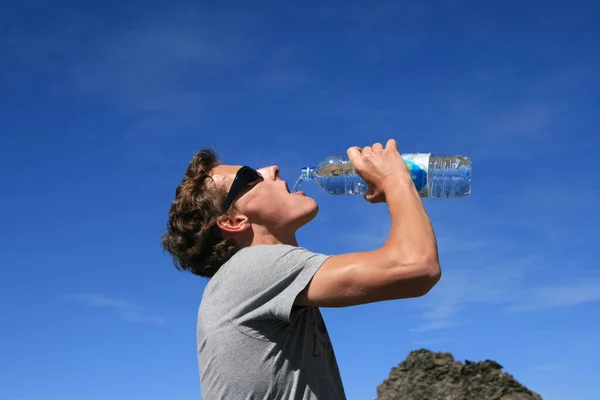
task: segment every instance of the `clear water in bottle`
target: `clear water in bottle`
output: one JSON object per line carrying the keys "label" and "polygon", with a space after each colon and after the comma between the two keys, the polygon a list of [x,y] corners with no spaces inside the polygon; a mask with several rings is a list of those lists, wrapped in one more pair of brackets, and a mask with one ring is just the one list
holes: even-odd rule
{"label": "clear water in bottle", "polygon": [[[471,161],[467,157],[455,155],[432,155],[428,153],[416,153],[412,154],[401,154],[406,163],[416,188],[421,197],[442,198],[458,198],[470,195],[471,191]],[[344,153],[326,157],[317,166],[303,168],[302,173],[292,190],[292,193],[296,192],[304,181],[317,183],[328,193],[334,195],[363,195],[367,190],[367,185],[354,169],[348,158]]]}

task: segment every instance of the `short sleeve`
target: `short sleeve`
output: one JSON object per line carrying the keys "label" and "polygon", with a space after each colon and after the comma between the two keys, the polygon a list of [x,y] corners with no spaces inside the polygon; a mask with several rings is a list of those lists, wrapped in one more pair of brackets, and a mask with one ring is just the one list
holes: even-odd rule
{"label": "short sleeve", "polygon": [[225,271],[228,276],[221,277],[231,285],[228,291],[229,297],[228,302],[231,307],[231,316],[241,324],[253,321],[272,319],[289,322],[296,297],[308,284],[320,267],[329,256],[312,252],[304,248],[286,245],[259,245],[249,247],[242,250],[237,254]]}

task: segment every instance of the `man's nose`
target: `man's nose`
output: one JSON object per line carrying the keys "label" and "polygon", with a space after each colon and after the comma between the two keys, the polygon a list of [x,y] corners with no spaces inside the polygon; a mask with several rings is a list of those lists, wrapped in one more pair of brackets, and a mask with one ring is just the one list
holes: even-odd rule
{"label": "man's nose", "polygon": [[266,167],[260,169],[259,171],[263,176],[263,177],[271,180],[275,180],[279,177],[280,169],[278,166],[274,165]]}

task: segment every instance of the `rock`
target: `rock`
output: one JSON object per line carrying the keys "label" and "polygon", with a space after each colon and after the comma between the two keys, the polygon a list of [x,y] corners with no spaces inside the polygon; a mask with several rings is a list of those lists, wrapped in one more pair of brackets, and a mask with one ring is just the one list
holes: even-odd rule
{"label": "rock", "polygon": [[542,400],[541,396],[525,387],[510,375],[502,371],[503,367],[497,362],[490,360],[481,361],[477,362],[466,360],[464,364],[455,360],[451,353],[443,352],[434,352],[424,349],[419,349],[411,352],[404,361],[392,369],[388,378],[377,389],[377,400]]}

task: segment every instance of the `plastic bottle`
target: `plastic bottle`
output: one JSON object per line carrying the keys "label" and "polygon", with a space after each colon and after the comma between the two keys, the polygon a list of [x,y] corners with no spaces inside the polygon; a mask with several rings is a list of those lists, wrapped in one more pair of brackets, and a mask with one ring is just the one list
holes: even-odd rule
{"label": "plastic bottle", "polygon": [[[470,195],[471,191],[471,162],[468,157],[456,155],[433,155],[429,153],[414,153],[410,154],[401,154],[408,167],[417,191],[421,197],[438,198],[458,198]],[[315,167],[306,167],[302,169],[302,173],[291,192],[296,192],[303,181],[315,182],[331,195],[363,195],[367,190],[367,185],[354,169],[346,154],[335,154],[325,158]]]}

